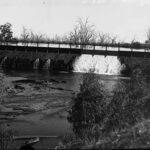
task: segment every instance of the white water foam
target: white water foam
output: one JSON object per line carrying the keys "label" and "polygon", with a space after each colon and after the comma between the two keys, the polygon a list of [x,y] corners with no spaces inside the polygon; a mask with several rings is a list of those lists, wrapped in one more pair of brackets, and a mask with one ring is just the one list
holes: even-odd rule
{"label": "white water foam", "polygon": [[1,68],[2,66],[5,62],[7,60],[7,56],[5,56],[2,60],[0,64]]}
{"label": "white water foam", "polygon": [[43,67],[43,69],[49,70],[51,62],[51,59],[47,59]]}
{"label": "white water foam", "polygon": [[33,65],[33,69],[38,69],[39,67],[40,59],[38,58],[34,61]]}
{"label": "white water foam", "polygon": [[123,70],[123,65],[121,65],[121,64],[117,57],[115,56],[108,56],[104,57],[106,56],[94,55],[95,56],[89,55],[82,55],[78,57],[77,56],[73,65],[74,71],[75,72],[87,72],[91,69],[94,69],[94,73],[99,74],[107,74],[116,75],[120,75],[122,68]]}

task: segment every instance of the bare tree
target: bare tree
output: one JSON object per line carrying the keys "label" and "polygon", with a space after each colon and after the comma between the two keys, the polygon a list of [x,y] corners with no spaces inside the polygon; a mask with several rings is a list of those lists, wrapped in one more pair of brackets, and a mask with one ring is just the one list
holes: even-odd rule
{"label": "bare tree", "polygon": [[76,43],[80,41],[79,34],[79,27],[77,25],[73,28],[75,29],[71,32],[70,33],[69,37],[70,41]]}
{"label": "bare tree", "polygon": [[39,34],[35,33],[32,31],[31,30],[30,36],[30,40],[34,42],[41,42],[45,39],[43,37],[45,36],[43,34]]}
{"label": "bare tree", "polygon": [[98,42],[100,42],[102,44],[115,44],[117,39],[117,36],[111,36],[110,34],[106,33],[99,32],[101,33],[99,33]]}
{"label": "bare tree", "polygon": [[147,40],[146,39],[145,43],[150,43],[150,27],[146,32]]}
{"label": "bare tree", "polygon": [[70,37],[69,35],[65,35],[62,37],[62,41],[67,43],[71,42]]}
{"label": "bare tree", "polygon": [[[25,27],[23,25],[21,36],[21,40],[24,42],[29,42],[30,40],[30,34],[29,30]],[[27,43],[23,43],[23,45],[27,46],[28,44]]]}
{"label": "bare tree", "polygon": [[105,34],[101,32],[100,34],[99,32],[99,37],[98,42],[102,43],[100,44],[110,43],[111,40],[109,34]]}
{"label": "bare tree", "polygon": [[30,37],[30,33],[28,29],[27,28],[23,26],[21,35],[21,39],[25,41],[28,41]]}
{"label": "bare tree", "polygon": [[135,34],[131,41],[131,45],[132,44],[136,42],[136,37]]}
{"label": "bare tree", "polygon": [[[46,36],[44,34],[38,33],[38,34],[34,32],[30,29],[28,29],[25,27],[23,27],[22,32],[20,38],[23,42],[32,42],[37,43],[37,47],[38,46],[40,42],[47,42]],[[24,45],[29,45],[26,43],[24,43]]]}
{"label": "bare tree", "polygon": [[90,43],[95,41],[96,37],[95,29],[93,25],[89,24],[88,19],[87,17],[85,21],[83,21],[80,17],[79,20],[78,19],[77,23],[74,28],[72,32],[70,32],[69,37],[70,41],[74,43],[83,43],[85,44]]}
{"label": "bare tree", "polygon": [[37,47],[38,46],[40,42],[46,42],[45,39],[45,35],[40,33],[39,34],[35,33],[32,31],[30,31],[30,41],[33,42],[37,43]]}
{"label": "bare tree", "polygon": [[112,36],[111,39],[111,44],[116,44],[117,42],[117,36]]}
{"label": "bare tree", "polygon": [[49,47],[51,40],[48,36],[44,36],[46,37],[43,39],[48,45],[48,47]]}

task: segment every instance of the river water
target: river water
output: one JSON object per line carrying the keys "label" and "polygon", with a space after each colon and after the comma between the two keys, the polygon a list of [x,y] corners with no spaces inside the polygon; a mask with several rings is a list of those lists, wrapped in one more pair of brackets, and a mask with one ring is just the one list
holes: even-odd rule
{"label": "river water", "polygon": [[[67,120],[67,110],[68,110],[73,96],[79,91],[80,85],[82,82],[83,73],[66,73],[68,72],[51,73],[47,71],[5,71],[5,72],[1,70],[5,77],[7,84],[10,84],[13,88],[17,85],[24,88],[22,90],[18,90],[15,95],[9,96],[5,105],[8,109],[19,110],[20,112],[15,113],[14,117],[15,119],[5,121],[11,129],[15,132],[14,135],[17,136],[61,136],[68,132],[72,132],[71,126]],[[97,75],[100,80],[104,85],[109,94],[114,89],[119,80],[129,80],[129,78],[115,75]],[[52,138],[50,139],[41,139],[41,141],[37,143],[34,147],[39,149],[48,148],[48,147],[53,148],[61,141],[61,138]],[[16,141],[13,141],[10,145],[11,148],[17,148],[21,146],[24,142],[24,140],[20,140]],[[30,110],[32,111],[28,113],[22,113],[20,108]],[[40,82],[40,84],[36,84],[35,82]]]}
{"label": "river water", "polygon": [[[9,87],[10,91],[13,93],[6,97],[6,101],[5,101],[3,111],[0,116],[0,123],[5,123],[14,133],[14,135],[19,137],[24,136],[61,136],[58,138],[51,138],[47,139],[41,138],[39,142],[33,146],[37,149],[42,149],[53,148],[58,145],[62,138],[65,133],[72,132],[71,125],[67,119],[69,109],[71,105],[72,99],[79,90],[82,82],[82,78],[84,73],[76,73],[79,72],[88,72],[90,68],[95,68],[95,72],[101,83],[102,82],[106,91],[108,95],[111,94],[114,89],[119,81],[123,81],[127,82],[131,79],[129,77],[125,77],[118,75],[111,75],[114,74],[119,74],[122,67],[117,57],[112,57],[106,58],[103,56],[93,56],[95,57],[85,55],[77,59],[74,65],[74,73],[60,72],[55,72],[33,70],[29,71],[0,71],[4,76],[5,81],[5,85]],[[9,144],[9,148],[18,149],[26,140],[14,140]]]}

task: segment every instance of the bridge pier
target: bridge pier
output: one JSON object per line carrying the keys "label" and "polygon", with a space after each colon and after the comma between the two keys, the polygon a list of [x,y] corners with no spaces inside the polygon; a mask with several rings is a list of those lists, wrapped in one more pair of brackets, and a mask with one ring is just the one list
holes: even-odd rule
{"label": "bridge pier", "polygon": [[133,49],[131,47],[131,53],[130,57],[132,58],[133,54]]}
{"label": "bridge pier", "polygon": [[3,69],[6,68],[6,62],[8,58],[6,55],[5,57],[3,57],[0,65]]}
{"label": "bridge pier", "polygon": [[42,65],[42,69],[50,70],[51,63],[51,59],[50,58],[45,61],[43,67]]}
{"label": "bridge pier", "polygon": [[105,54],[105,58],[107,55],[107,47],[106,45]]}
{"label": "bridge pier", "polygon": [[33,69],[39,69],[40,61],[39,57],[38,59],[37,57],[33,63]]}
{"label": "bridge pier", "polygon": [[17,59],[18,59],[16,55],[12,60],[11,58],[11,65],[12,63],[11,68],[13,69],[17,69],[17,65],[19,65]]}

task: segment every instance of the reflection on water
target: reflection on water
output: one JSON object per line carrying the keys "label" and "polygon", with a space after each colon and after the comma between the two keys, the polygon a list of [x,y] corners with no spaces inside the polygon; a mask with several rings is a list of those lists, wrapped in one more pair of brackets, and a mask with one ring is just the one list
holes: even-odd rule
{"label": "reflection on water", "polygon": [[[115,87],[116,88],[111,100],[107,103],[103,96],[106,94],[101,91],[102,85],[97,85],[97,82],[93,80],[92,83],[89,79],[89,77],[85,80],[81,86],[79,94],[74,98],[72,107],[69,112],[68,120],[72,125],[72,129],[76,140],[73,141],[72,139],[68,140],[73,145],[79,147],[83,145],[93,144],[101,138],[102,140],[108,136],[111,137],[111,131],[122,129],[126,129],[127,127],[131,127],[137,123],[137,122],[142,120],[145,113],[149,113],[145,104],[144,100],[144,96],[148,94],[147,91],[149,88],[148,82],[144,82],[147,80],[142,74],[140,70],[136,70],[137,72],[131,76],[131,80],[120,80],[121,82],[116,81]],[[78,140],[80,142],[76,144]],[[99,92],[98,90],[99,87]]]}
{"label": "reflection on water", "polygon": [[[47,71],[43,71],[41,72],[37,70],[38,71],[24,71],[26,72],[18,71],[8,71],[3,72],[5,76],[7,81],[12,82],[12,80],[19,80],[22,78],[39,81],[45,81],[49,83],[54,88],[49,91],[46,91],[46,93],[40,96],[42,100],[40,100],[39,96],[41,94],[34,94],[34,97],[35,102],[46,101],[47,102],[51,102],[52,97],[54,102],[59,100],[60,101],[64,101],[64,99],[71,102],[73,95],[73,93],[77,93],[79,91],[80,85],[82,81],[82,73],[64,73],[66,72],[52,73]],[[65,134],[69,129],[70,131],[70,124],[67,119],[67,111],[66,110],[59,112],[61,113],[56,113],[56,115],[52,115],[48,113],[50,109],[50,111],[54,109],[50,104],[50,107],[44,111],[44,110],[34,113],[25,115],[25,114],[17,116],[17,121],[13,122],[9,122],[9,124],[12,128],[13,130],[17,131],[18,135],[31,135],[35,136],[40,135],[61,135]],[[108,93],[112,93],[111,92],[115,87],[116,86],[118,81],[123,80],[129,80],[120,76],[119,76],[97,75],[97,76],[104,85],[104,87]],[[23,98],[25,100],[24,101],[21,105],[28,103],[29,99],[33,98],[33,95],[27,97],[25,96],[21,96],[19,97],[20,101],[19,102],[17,95],[15,104],[20,102]],[[47,146],[47,148],[50,144],[52,147],[56,146],[60,139],[52,139],[44,146]],[[59,103],[57,104],[59,105],[54,108],[57,110],[60,108]],[[69,91],[62,90],[58,90],[61,89],[66,89]],[[16,147],[15,143],[13,143],[15,148]],[[56,90],[55,89],[59,87],[59,88],[60,89]],[[14,101],[15,101],[15,96],[13,97]],[[66,113],[65,115],[62,114]]]}

